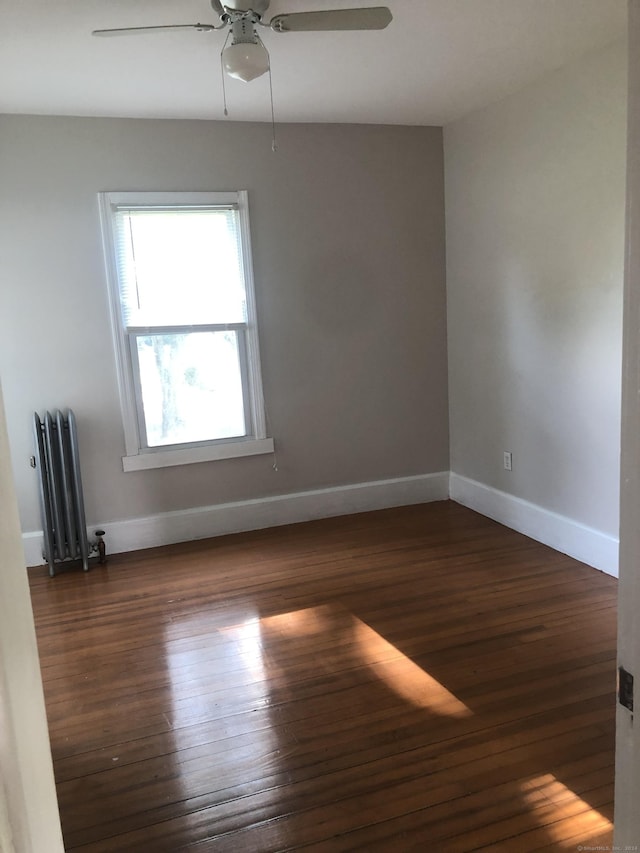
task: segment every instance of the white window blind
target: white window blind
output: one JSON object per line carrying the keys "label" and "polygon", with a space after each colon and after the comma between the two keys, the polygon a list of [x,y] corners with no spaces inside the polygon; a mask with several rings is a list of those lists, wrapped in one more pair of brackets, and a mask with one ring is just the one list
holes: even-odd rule
{"label": "white window blind", "polygon": [[126,328],[161,326],[243,323],[247,320],[246,296],[237,207],[197,208],[139,208],[117,206],[114,212],[117,254],[123,322]]}

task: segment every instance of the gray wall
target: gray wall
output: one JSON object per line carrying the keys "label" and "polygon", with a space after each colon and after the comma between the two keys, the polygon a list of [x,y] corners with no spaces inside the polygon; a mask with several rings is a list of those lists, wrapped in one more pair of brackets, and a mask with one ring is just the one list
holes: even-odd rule
{"label": "gray wall", "polygon": [[[448,335],[451,459],[451,471],[615,536],[618,529],[619,432],[625,172],[626,48],[623,42],[568,66],[509,98],[445,128]],[[503,470],[503,450],[513,452],[513,472]]]}
{"label": "gray wall", "polygon": [[[278,128],[279,151],[273,153],[268,125],[173,121],[0,116],[0,364],[23,530],[40,528],[35,474],[30,468],[32,411],[71,405],[78,417],[89,524],[301,490],[448,470],[448,445],[442,134],[440,129],[296,124]],[[265,397],[278,455],[278,473],[267,456],[124,474],[122,470],[123,439],[109,321],[96,195],[100,190],[248,189],[249,193]]]}

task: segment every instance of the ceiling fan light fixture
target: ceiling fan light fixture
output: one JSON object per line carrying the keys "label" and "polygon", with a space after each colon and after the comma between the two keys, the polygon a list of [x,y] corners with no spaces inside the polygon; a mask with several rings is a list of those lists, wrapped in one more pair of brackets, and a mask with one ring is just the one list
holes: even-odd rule
{"label": "ceiling fan light fixture", "polygon": [[242,42],[234,43],[226,47],[222,54],[222,61],[225,72],[231,77],[248,82],[266,73],[269,69],[269,54],[260,40],[253,42]]}

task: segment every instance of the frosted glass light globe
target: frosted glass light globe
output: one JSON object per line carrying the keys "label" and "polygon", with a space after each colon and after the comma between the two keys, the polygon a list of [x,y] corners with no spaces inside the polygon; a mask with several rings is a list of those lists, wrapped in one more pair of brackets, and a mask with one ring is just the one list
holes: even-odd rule
{"label": "frosted glass light globe", "polygon": [[224,49],[222,57],[224,70],[231,77],[248,82],[260,76],[269,70],[269,56],[264,46],[259,42],[240,42],[231,45]]}

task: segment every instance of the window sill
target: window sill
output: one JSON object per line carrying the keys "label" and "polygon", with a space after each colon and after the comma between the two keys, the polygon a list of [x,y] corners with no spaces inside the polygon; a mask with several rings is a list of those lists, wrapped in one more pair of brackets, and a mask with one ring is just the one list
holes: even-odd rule
{"label": "window sill", "polygon": [[176,449],[143,453],[122,457],[123,468],[124,472],[145,470],[233,458],[272,453],[274,449],[274,442],[272,438],[253,439],[186,449]]}

